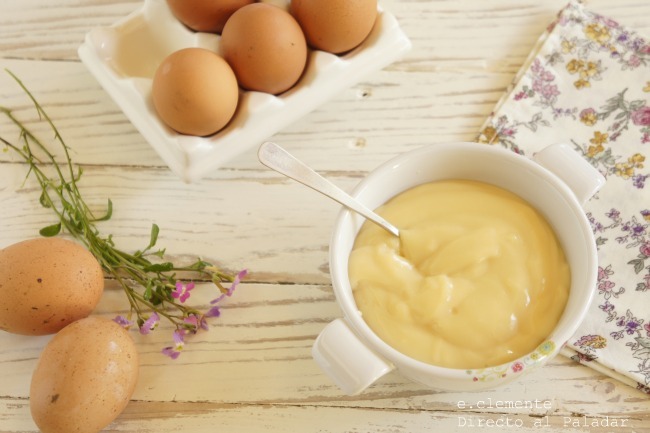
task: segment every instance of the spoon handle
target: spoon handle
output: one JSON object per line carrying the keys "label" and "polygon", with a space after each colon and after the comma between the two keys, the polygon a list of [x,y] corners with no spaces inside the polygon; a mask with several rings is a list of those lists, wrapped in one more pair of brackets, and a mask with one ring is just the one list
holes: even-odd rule
{"label": "spoon handle", "polygon": [[399,230],[383,218],[374,212],[323,177],[275,143],[271,142],[264,142],[260,147],[258,151],[258,158],[262,164],[325,195],[374,222],[394,235],[399,237]]}

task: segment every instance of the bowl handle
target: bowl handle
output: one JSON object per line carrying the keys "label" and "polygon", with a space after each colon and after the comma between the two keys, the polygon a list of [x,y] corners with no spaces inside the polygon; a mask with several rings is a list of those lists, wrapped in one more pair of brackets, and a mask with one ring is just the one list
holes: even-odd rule
{"label": "bowl handle", "polygon": [[312,356],[320,367],[339,388],[349,395],[356,395],[364,390],[378,379],[394,369],[393,365],[376,354],[362,342],[343,319],[336,319],[325,327],[314,342],[312,349]]}
{"label": "bowl handle", "polygon": [[573,192],[583,207],[589,199],[591,199],[606,182],[605,177],[585,159],[568,145],[563,143],[550,145],[534,155],[533,160],[552,172],[562,180]]}

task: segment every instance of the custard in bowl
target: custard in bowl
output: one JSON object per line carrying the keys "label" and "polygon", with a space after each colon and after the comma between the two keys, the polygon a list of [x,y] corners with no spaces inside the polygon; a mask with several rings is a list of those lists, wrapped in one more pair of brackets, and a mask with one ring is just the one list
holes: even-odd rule
{"label": "custard in bowl", "polygon": [[505,149],[476,143],[450,143],[431,145],[397,156],[370,173],[351,194],[401,229],[399,239],[374,227],[347,209],[342,210],[336,222],[330,246],[330,268],[335,296],[344,316],[327,325],[315,342],[311,353],[327,375],[349,395],[360,392],[392,369],[432,388],[464,391],[496,387],[522,376],[555,356],[581,323],[591,301],[597,275],[596,243],[582,206],[604,183],[604,178],[567,145],[550,145],[532,160]]}

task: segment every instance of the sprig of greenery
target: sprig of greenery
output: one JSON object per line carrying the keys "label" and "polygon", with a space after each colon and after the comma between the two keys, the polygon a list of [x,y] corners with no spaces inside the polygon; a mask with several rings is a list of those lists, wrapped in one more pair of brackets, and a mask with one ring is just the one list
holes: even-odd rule
{"label": "sprig of greenery", "polygon": [[[131,254],[117,248],[111,236],[103,237],[96,226],[97,222],[109,220],[112,216],[113,204],[109,198],[104,215],[96,217],[86,203],[79,190],[77,185],[83,173],[83,168],[73,165],[68,147],[50,117],[18,77],[7,70],[31,100],[38,113],[40,119],[46,122],[54,134],[54,140],[61,146],[65,160],[64,166],[60,165],[44,143],[35,136],[26,125],[16,118],[9,109],[0,106],[0,110],[19,130],[19,146],[0,136],[0,142],[20,156],[30,166],[26,178],[32,175],[39,183],[41,190],[39,201],[42,206],[52,210],[58,218],[57,222],[40,230],[42,236],[55,236],[64,231],[83,243],[98,261],[106,274],[118,281],[129,301],[131,310],[129,318],[134,314],[140,329],[154,313],[167,319],[175,325],[177,330],[195,332],[207,315],[196,309],[184,304],[184,299],[178,300],[174,292],[178,287],[177,272],[192,272],[200,278],[211,280],[218,288],[221,294],[230,294],[234,287],[226,288],[222,283],[237,282],[236,277],[226,274],[210,263],[199,259],[187,266],[178,266],[164,259],[165,249],[155,249],[159,233],[159,226],[152,224],[148,246]],[[54,175],[48,176],[42,167],[47,165],[53,167]]]}

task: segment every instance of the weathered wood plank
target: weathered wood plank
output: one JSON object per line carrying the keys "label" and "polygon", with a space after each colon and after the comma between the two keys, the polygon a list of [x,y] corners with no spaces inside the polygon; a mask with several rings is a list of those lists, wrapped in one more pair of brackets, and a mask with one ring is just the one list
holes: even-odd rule
{"label": "weathered wood plank", "polygon": [[[410,382],[396,372],[389,374],[360,396],[344,396],[320,371],[309,353],[314,339],[323,326],[341,314],[327,285],[272,284],[245,283],[224,303],[222,316],[212,322],[210,331],[197,334],[190,339],[183,354],[175,362],[162,355],[159,350],[171,343],[171,327],[163,322],[151,335],[143,336],[132,330],[140,352],[141,375],[133,399],[137,401],[211,402],[228,404],[295,405],[401,410],[454,411],[476,413],[554,414],[568,416],[573,413],[591,416],[617,415],[650,420],[650,407],[646,396],[632,388],[616,386],[616,382],[561,356],[516,383],[498,389],[472,393],[431,390]],[[29,338],[5,333],[0,335],[0,363],[12,367],[0,370],[0,395],[27,399],[31,374],[41,350],[50,337]],[[128,304],[121,292],[110,284],[96,312],[109,317],[128,312]],[[204,284],[193,291],[189,303],[200,309],[206,309],[215,292],[214,288]],[[524,405],[535,401],[544,402],[533,408],[498,406],[499,402],[519,402]]]}
{"label": "weathered wood plank", "polygon": [[[554,414],[545,415],[529,414],[520,415],[504,413],[490,414],[425,410],[377,410],[360,407],[332,408],[305,405],[301,406],[279,404],[265,405],[168,402],[164,403],[132,402],[117,420],[104,431],[151,433],[183,432],[190,430],[199,433],[210,433],[216,430],[256,432],[285,432],[290,431],[328,433],[370,432],[377,433],[402,432],[480,432],[487,428],[494,431],[504,432],[513,430],[528,433],[550,433],[558,431],[601,433],[634,433],[646,431],[650,426],[650,421],[625,415],[611,416],[604,415],[588,416],[577,414],[558,415]],[[0,429],[5,428],[26,433],[38,432],[29,415],[28,403],[23,400],[0,399]]]}

